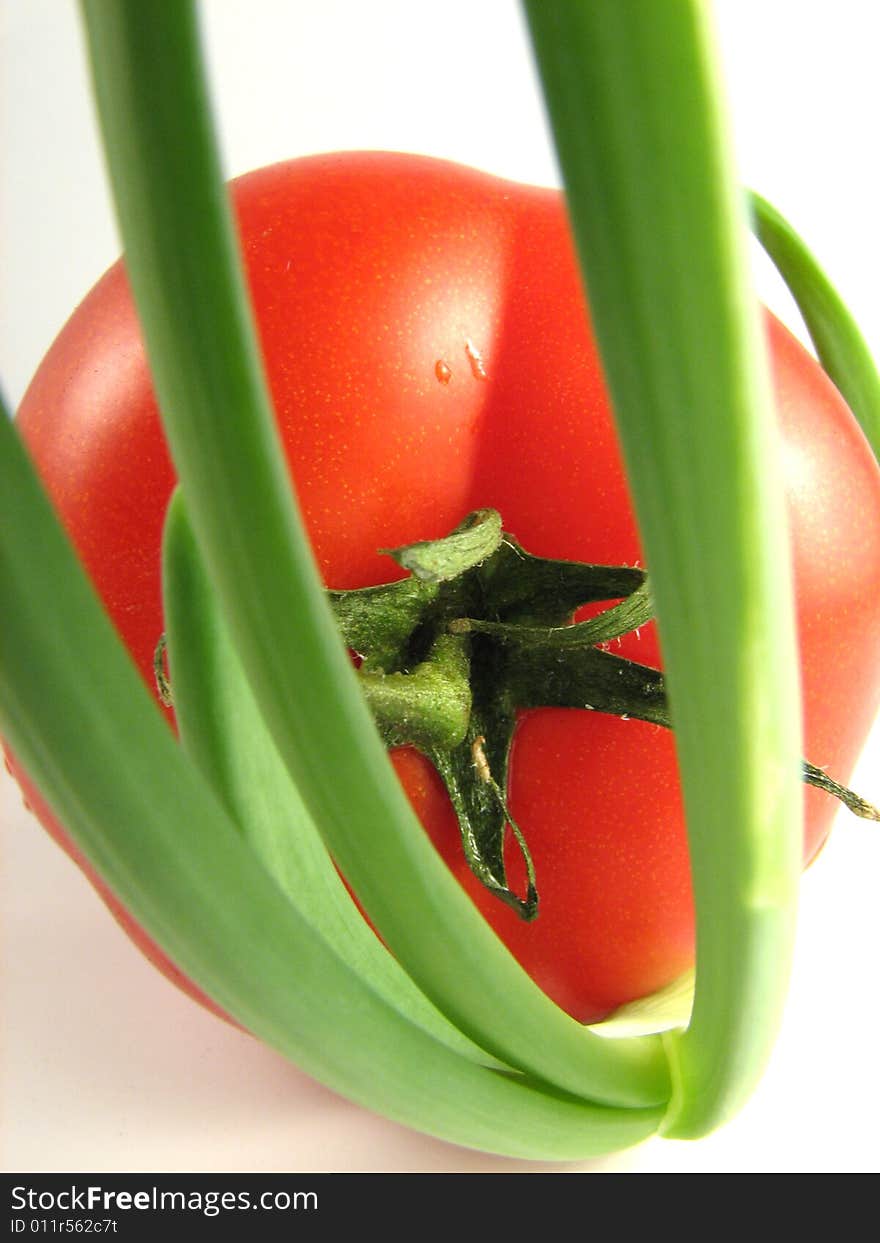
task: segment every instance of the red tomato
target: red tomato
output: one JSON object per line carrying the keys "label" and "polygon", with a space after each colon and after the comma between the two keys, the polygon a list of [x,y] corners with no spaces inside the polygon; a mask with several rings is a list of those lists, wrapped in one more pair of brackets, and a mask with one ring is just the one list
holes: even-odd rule
{"label": "red tomato", "polygon": [[[271,167],[242,177],[232,187],[252,296],[281,435],[315,552],[328,586],[351,587],[389,580],[399,571],[375,550],[447,534],[469,510],[492,505],[526,549],[545,556],[632,565],[641,553],[599,362],[589,325],[560,193],[506,182],[444,162],[412,156],[362,153],[314,157]],[[509,801],[533,851],[541,896],[539,919],[528,925],[484,891],[466,869],[451,808],[433,769],[412,750],[395,753],[397,772],[438,849],[494,927],[542,987],[578,1020],[589,1021],[668,982],[692,962],[694,936],[687,849],[672,736],[659,727],[572,710],[547,709],[524,713],[514,743]],[[147,681],[162,622],[159,573],[160,532],[174,477],[158,419],[147,365],[123,269],[117,264],[95,287],[62,330],[24,398],[18,422],[52,497],[116,624]],[[845,782],[877,709],[880,692],[880,473],[851,414],[816,362],[768,315],[793,536],[805,704],[806,755]],[[825,838],[837,804],[808,790],[804,859],[812,859]],[[619,651],[645,663],[660,663],[653,626],[623,640]],[[63,832],[31,792],[43,821],[67,845]]]}

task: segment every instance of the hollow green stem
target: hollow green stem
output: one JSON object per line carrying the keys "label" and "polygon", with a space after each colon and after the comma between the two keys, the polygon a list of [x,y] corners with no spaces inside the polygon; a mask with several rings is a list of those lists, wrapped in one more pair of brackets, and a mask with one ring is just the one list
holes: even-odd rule
{"label": "hollow green stem", "polygon": [[569,207],[652,578],[683,783],[696,900],[698,941],[695,1005],[687,1033],[668,1038],[677,1089],[667,1123],[669,1134],[696,1137],[720,1123],[743,1103],[764,1065],[778,1026],[792,952],[800,857],[799,708],[790,566],[771,400],[755,298],[747,283],[746,228],[729,150],[705,5],[693,0],[619,0],[613,4],[528,0],[526,7],[568,194]]}
{"label": "hollow green stem", "polygon": [[753,192],[750,199],[756,235],[786,282],[800,310],[820,360],[859,421],[876,457],[880,460],[880,376],[864,338],[844,302],[800,236],[785,217],[763,197]]}
{"label": "hollow green stem", "polygon": [[423,833],[394,775],[337,634],[291,493],[255,346],[209,111],[192,4],[145,5],[138,0],[83,0],[92,69],[131,283],[145,335],[165,426],[196,536],[234,645],[266,724],[316,824],[383,938],[420,987],[454,1023],[499,1058],[567,1091],[615,1103],[654,1104],[668,1092],[667,1068],[659,1042],[607,1042],[586,1032],[548,1000],[484,924]]}
{"label": "hollow green stem", "polygon": [[527,1157],[578,1159],[640,1141],[657,1128],[660,1110],[619,1110],[583,1103],[527,1080],[480,1065],[409,1020],[333,949],[327,939],[293,906],[195,766],[186,759],[139,677],[43,496],[5,410],[0,413],[0,731],[53,810],[125,906],[194,981],[250,1031],[328,1085],[371,1109],[454,1142]]}

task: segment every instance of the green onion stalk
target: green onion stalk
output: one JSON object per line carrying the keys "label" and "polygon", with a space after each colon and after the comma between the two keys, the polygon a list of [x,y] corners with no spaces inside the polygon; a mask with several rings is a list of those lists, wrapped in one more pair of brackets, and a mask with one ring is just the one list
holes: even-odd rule
{"label": "green onion stalk", "polygon": [[[171,734],[114,632],[35,478],[10,421],[0,419],[0,586],[2,642],[0,729],[61,822],[116,895],[177,965],[235,1020],[337,1091],[396,1120],[457,1143],[519,1157],[578,1160],[629,1146],[653,1134],[699,1137],[730,1117],[752,1090],[773,1044],[789,974],[801,856],[801,751],[791,580],[765,355],[745,259],[748,213],[800,302],[822,358],[877,445],[878,380],[859,336],[798,237],[762,199],[745,200],[735,178],[705,5],[694,1],[529,0],[524,4],[568,195],[569,208],[649,563],[683,783],[697,913],[696,983],[691,1021],[683,1030],[611,1039],[576,1023],[540,991],[488,928],[426,840],[399,785],[336,627],[286,475],[256,341],[220,166],[193,5],[81,0],[93,82],[130,279],[180,487],[167,517],[163,574],[179,740]],[[330,860],[337,861],[385,944],[372,935]]]}

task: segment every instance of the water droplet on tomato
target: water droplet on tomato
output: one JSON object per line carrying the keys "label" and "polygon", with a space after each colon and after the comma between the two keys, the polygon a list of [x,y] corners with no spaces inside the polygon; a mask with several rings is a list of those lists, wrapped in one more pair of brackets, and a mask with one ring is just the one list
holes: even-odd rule
{"label": "water droplet on tomato", "polygon": [[444,360],[438,359],[435,364],[434,372],[437,379],[440,383],[445,385],[449,384],[453,374],[451,369]]}
{"label": "water droplet on tomato", "polygon": [[476,379],[485,380],[487,375],[483,359],[481,353],[472,341],[468,338],[465,343],[465,351],[468,358],[472,374]]}

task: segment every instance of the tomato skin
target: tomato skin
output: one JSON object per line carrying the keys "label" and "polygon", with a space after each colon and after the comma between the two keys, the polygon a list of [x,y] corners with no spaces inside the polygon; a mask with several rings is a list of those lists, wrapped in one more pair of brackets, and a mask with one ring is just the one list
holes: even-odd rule
{"label": "tomato skin", "polygon": [[[493,505],[526,549],[543,556],[633,564],[642,556],[596,347],[592,341],[562,200],[558,192],[517,185],[441,161],[384,152],[306,158],[258,171],[232,183],[243,253],[281,437],[312,544],[327,585],[351,588],[394,578],[399,571],[376,550],[445,534],[470,510]],[[524,713],[513,745],[510,804],[531,845],[541,894],[540,918],[528,926],[486,893],[465,867],[451,808],[434,771],[412,750],[394,754],[396,769],[429,835],[484,914],[544,989],[579,1020],[589,1021],[668,982],[692,961],[694,933],[686,838],[671,734],[658,727],[554,708]],[[95,287],[59,335],[24,399],[17,420],[48,490],[115,623],[148,683],[162,622],[159,571],[160,530],[174,480],[123,268],[117,264]],[[816,363],[769,314],[767,325],[784,446],[785,481],[792,523],[808,756],[845,782],[880,702],[880,473],[850,412]],[[808,789],[804,859],[812,859],[824,840],[837,805]],[[625,638],[617,650],[645,663],[660,663],[655,627]],[[31,789],[39,817],[68,849],[66,836]],[[156,960],[149,938],[128,927]]]}

